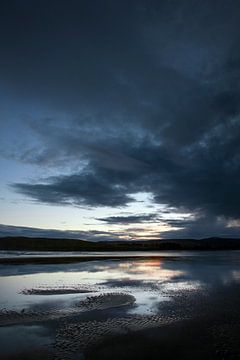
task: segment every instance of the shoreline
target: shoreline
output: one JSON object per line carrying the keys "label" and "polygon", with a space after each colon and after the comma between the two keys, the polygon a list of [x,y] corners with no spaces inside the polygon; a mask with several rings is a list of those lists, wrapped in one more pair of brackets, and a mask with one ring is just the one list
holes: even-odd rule
{"label": "shoreline", "polygon": [[44,256],[28,257],[22,257],[20,254],[19,257],[5,258],[0,258],[0,264],[12,265],[31,264],[63,264],[83,262],[93,261],[116,260],[132,259],[137,260],[135,259],[150,260],[150,259],[167,260],[165,259],[177,260],[178,256],[146,255],[147,256],[141,255],[125,255],[121,256],[117,255],[116,256],[112,255],[105,255],[101,256],[97,255],[90,255],[84,256],[86,255],[70,256],[50,256],[42,257]]}

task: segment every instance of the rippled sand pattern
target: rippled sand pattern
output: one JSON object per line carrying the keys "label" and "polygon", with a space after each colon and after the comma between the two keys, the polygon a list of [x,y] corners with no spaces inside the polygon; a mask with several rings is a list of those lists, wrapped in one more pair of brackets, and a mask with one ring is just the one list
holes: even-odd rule
{"label": "rippled sand pattern", "polygon": [[74,324],[67,324],[59,329],[56,335],[56,341],[55,345],[56,351],[56,360],[69,360],[76,357],[76,354],[84,352],[102,342],[115,336],[122,335],[132,332],[158,327],[162,325],[167,325],[175,321],[175,319],[169,317],[153,315],[155,316],[142,316],[132,316],[121,318],[112,318],[105,321],[91,321]]}
{"label": "rippled sand pattern", "polygon": [[135,301],[135,299],[132,295],[123,293],[108,293],[104,294],[101,294],[97,296],[87,297],[87,299],[82,301],[78,303],[73,307],[68,309],[54,309],[49,311],[41,312],[20,311],[20,312],[15,311],[6,309],[0,309],[0,326],[6,325],[23,323],[27,322],[42,321],[51,320],[63,317],[72,316],[82,312],[84,312],[96,310],[100,310],[128,305],[132,305]]}
{"label": "rippled sand pattern", "polygon": [[78,306],[79,307],[83,310],[87,311],[96,310],[103,310],[108,308],[119,307],[117,306],[132,305],[135,301],[135,297],[129,294],[121,293],[109,293],[105,294],[101,294],[97,296],[87,297],[87,299],[79,303]]}
{"label": "rippled sand pattern", "polygon": [[53,288],[51,287],[45,287],[28,289],[24,289],[21,293],[25,295],[56,295],[84,293],[88,293],[97,292],[97,290],[92,289],[94,288],[86,287],[77,287],[79,286],[69,287],[64,286],[62,287]]}

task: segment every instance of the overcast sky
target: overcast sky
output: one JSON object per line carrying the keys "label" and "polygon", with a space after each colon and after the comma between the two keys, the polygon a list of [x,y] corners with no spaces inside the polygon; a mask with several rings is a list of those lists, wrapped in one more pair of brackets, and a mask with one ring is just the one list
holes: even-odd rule
{"label": "overcast sky", "polygon": [[0,235],[19,234],[51,236],[68,236],[91,240],[139,239],[220,236],[239,236],[240,222],[240,1],[228,0],[97,1],[65,0],[9,0],[1,1],[0,22],[0,127],[1,177],[0,182],[1,218]]}

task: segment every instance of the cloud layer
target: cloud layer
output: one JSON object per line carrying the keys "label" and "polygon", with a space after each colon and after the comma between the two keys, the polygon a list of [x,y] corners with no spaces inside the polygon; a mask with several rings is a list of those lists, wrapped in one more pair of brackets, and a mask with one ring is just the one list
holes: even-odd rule
{"label": "cloud layer", "polygon": [[[35,113],[22,121],[30,138],[21,148],[15,146],[6,156],[12,156],[19,161],[46,169],[46,177],[11,184],[12,189],[37,202],[58,205],[69,205],[93,208],[105,206],[116,209],[126,207],[133,202],[135,194],[144,192],[151,194],[153,202],[192,213],[196,220],[172,224],[194,236],[214,231],[216,235],[228,232],[230,223],[240,217],[240,192],[239,188],[240,168],[240,49],[239,45],[240,27],[240,6],[239,1],[154,1],[113,2],[105,1],[84,3],[70,0],[66,1],[17,2],[3,6],[0,23],[2,28],[0,70],[0,77],[6,93],[26,104],[25,113],[29,104],[49,109],[49,116],[45,117]],[[128,218],[113,216],[100,220],[111,225],[143,222],[158,219],[157,215],[132,215]],[[48,175],[48,168],[54,169],[54,175]],[[178,235],[188,234],[178,229]]]}

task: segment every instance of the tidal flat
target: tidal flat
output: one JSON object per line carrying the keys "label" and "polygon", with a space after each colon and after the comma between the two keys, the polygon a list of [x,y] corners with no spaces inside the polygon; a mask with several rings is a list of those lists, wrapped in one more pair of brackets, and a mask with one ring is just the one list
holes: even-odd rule
{"label": "tidal flat", "polygon": [[155,252],[90,253],[68,254],[66,262],[66,253],[0,252],[0,358],[4,360],[17,359],[51,359],[55,360],[96,359],[204,359],[236,359],[240,357],[240,251],[167,251]]}

